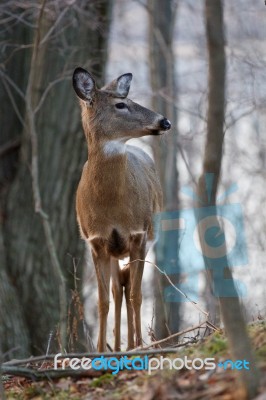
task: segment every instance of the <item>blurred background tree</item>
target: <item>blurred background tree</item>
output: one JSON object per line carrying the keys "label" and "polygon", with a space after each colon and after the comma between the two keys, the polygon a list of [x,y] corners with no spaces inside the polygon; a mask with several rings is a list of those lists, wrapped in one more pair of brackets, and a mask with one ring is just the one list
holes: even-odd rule
{"label": "blurred background tree", "polygon": [[[226,66],[223,4],[222,0],[205,0],[206,35],[208,52],[208,95],[206,137],[202,166],[202,171],[198,183],[198,207],[195,211],[199,221],[203,222],[206,215],[205,211],[207,206],[214,206],[212,217],[216,219],[217,228],[222,232],[224,228],[218,219],[217,202],[217,195],[221,174],[223,158],[225,108],[226,90]],[[234,282],[227,249],[224,242],[224,268],[212,259],[214,265],[208,265],[208,257],[204,258],[209,296],[208,310],[215,311],[210,317],[214,319],[214,323],[218,324],[221,315],[229,342],[231,353],[235,360],[248,360],[253,374],[244,369],[239,372],[240,383],[245,397],[251,399],[257,394],[259,383],[259,377],[247,332],[246,325],[235,282]],[[202,253],[206,255],[206,240],[205,235],[206,231],[199,223],[198,227]],[[207,180],[212,175],[212,186],[208,185]],[[218,302],[220,310],[216,307]]]}
{"label": "blurred background tree", "polygon": [[[2,352],[10,351],[9,356],[41,353],[46,351],[51,331],[54,338],[60,333],[59,320],[68,330],[67,349],[84,349],[88,346],[84,339],[84,328],[82,319],[77,310],[67,322],[71,325],[66,327],[67,311],[73,302],[73,292],[75,285],[81,286],[83,245],[78,232],[75,214],[75,193],[87,150],[80,122],[80,112],[77,100],[72,90],[71,77],[74,68],[80,65],[87,66],[103,83],[106,65],[108,36],[111,14],[111,0],[88,1],[57,1],[45,0],[38,2],[27,0],[19,2],[8,0],[1,2],[1,45],[0,94],[1,98],[0,177],[1,220],[0,233],[1,261],[0,332]],[[63,336],[59,340],[64,345]],[[78,266],[74,273],[74,264]]]}
{"label": "blurred background tree", "polygon": [[[164,207],[164,211],[172,211],[177,210],[179,206],[178,199],[178,182],[177,159],[178,149],[177,110],[176,106],[177,98],[177,86],[175,70],[175,60],[173,49],[174,30],[176,21],[177,3],[175,0],[164,0],[163,13],[161,11],[162,4],[160,0],[148,0],[149,29],[149,60],[151,80],[152,96],[152,107],[170,120],[172,124],[171,133],[163,138],[159,147],[157,142],[152,141],[153,152],[157,168],[159,173],[163,191]],[[167,287],[169,290],[169,281],[156,268],[154,271],[154,306],[155,322],[154,327],[156,339],[162,339],[179,330],[179,307],[180,303],[172,301],[171,296],[167,296]],[[172,242],[160,240],[156,245],[156,263],[163,268],[164,261],[169,253],[169,249],[173,246]],[[177,284],[179,279],[180,271],[176,264],[175,273],[171,276],[171,280]]]}

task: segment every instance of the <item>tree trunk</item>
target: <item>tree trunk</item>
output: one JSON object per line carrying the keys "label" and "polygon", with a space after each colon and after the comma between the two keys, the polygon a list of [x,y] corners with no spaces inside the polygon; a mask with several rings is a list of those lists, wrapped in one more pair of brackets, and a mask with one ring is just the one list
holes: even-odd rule
{"label": "tree trunk", "polygon": [[[209,206],[211,211],[212,225],[204,227],[201,223],[202,229],[198,229],[202,249],[202,253],[206,255],[206,243],[204,235],[210,227],[215,227],[222,233],[222,228],[217,217],[216,206],[216,198],[221,169],[224,133],[223,129],[225,102],[225,81],[226,65],[224,45],[223,18],[223,10],[221,0],[205,0],[206,25],[206,29],[209,63],[209,87],[208,104],[207,127],[207,134],[202,172],[198,184],[198,194],[201,201],[200,207],[196,210],[196,214],[199,221],[203,221]],[[226,254],[223,258],[223,268],[218,263],[218,257],[215,247],[213,249],[215,257],[211,256],[211,264],[207,257],[204,257],[208,274],[214,291],[219,300],[222,317],[233,357],[237,360],[247,360],[250,364],[250,370],[243,369],[239,371],[243,389],[247,394],[248,398],[253,398],[257,391],[258,385],[258,375],[248,336],[247,337],[246,327],[239,300],[228,261],[226,246],[224,242],[223,254]],[[229,289],[231,294],[225,294]]]}
{"label": "tree trunk", "polygon": [[[55,11],[53,2],[42,2],[43,14],[37,18],[34,44],[38,35],[38,52],[29,69],[25,68],[22,73],[32,79],[30,90],[25,95],[26,105],[30,95],[36,133],[37,168],[42,208],[49,217],[49,224],[56,255],[66,280],[67,288],[67,299],[71,300],[71,291],[82,276],[81,262],[74,278],[73,258],[80,259],[83,254],[83,245],[77,228],[75,212],[75,193],[87,152],[85,140],[81,126],[79,106],[70,81],[73,68],[87,65],[99,78],[104,76],[107,50],[107,38],[110,18],[111,0],[103,0],[92,5],[79,1],[67,8],[60,1]],[[3,226],[5,259],[8,278],[12,285],[9,291],[13,290],[19,299],[20,308],[16,314],[20,314],[25,326],[29,346],[24,345],[22,352],[40,353],[46,350],[51,331],[56,338],[60,316],[59,278],[51,257],[51,251],[44,228],[43,217],[36,214],[36,200],[33,195],[32,178],[33,169],[32,158],[34,151],[29,122],[30,113],[27,109],[26,128],[23,132],[17,173],[4,202],[4,212],[6,216]],[[3,318],[4,324],[1,328],[6,338],[8,318],[12,318],[14,326],[19,317],[4,313]],[[40,109],[36,108],[50,84],[51,89],[42,103]],[[2,344],[3,351],[10,349],[10,344],[4,340]],[[79,339],[74,346],[84,347],[85,343],[78,343]],[[8,334],[15,337],[17,328]],[[6,304],[8,295],[3,298]],[[81,291],[80,282],[77,290]],[[33,67],[36,72],[31,75]],[[77,315],[76,320],[81,320]]]}
{"label": "tree trunk", "polygon": [[[149,14],[149,44],[150,58],[151,84],[153,92],[152,105],[155,110],[168,118],[172,124],[172,129],[167,137],[163,137],[159,145],[153,148],[155,160],[159,172],[163,190],[164,198],[164,209],[169,211],[178,209],[178,186],[177,163],[177,114],[175,105],[176,101],[176,87],[174,65],[174,57],[172,48],[174,27],[176,16],[176,2],[171,0],[164,1],[162,13],[162,4],[160,0],[149,0],[148,4]],[[178,331],[179,327],[179,303],[171,301],[171,293],[166,291],[169,287],[169,281],[155,269],[154,274],[155,316],[155,335],[158,340]],[[165,258],[168,253],[170,244],[161,240],[156,247],[156,262],[163,270]],[[176,267],[171,278],[174,282],[178,282],[179,271],[178,264]]]}
{"label": "tree trunk", "polygon": [[[9,53],[13,51],[13,47],[3,46],[0,53],[0,63],[2,67],[0,70],[0,102],[1,106],[0,113],[1,128],[0,141],[0,354],[2,347],[4,357],[6,352],[15,349],[18,356],[23,354],[22,349],[29,349],[29,335],[23,314],[19,296],[8,273],[8,267],[4,243],[4,227],[7,217],[6,209],[7,195],[17,170],[21,137],[24,104],[23,100],[17,92],[11,89],[4,77],[8,70],[8,76],[12,81],[16,85],[24,92],[27,81],[23,70],[26,65],[26,51],[16,51],[12,58]],[[1,29],[0,38],[2,44],[7,43],[11,39],[15,43],[30,41],[30,32],[23,24],[15,25],[10,24],[6,29]],[[20,112],[20,119],[18,113],[12,104],[15,104]],[[8,356],[12,356],[11,351]]]}

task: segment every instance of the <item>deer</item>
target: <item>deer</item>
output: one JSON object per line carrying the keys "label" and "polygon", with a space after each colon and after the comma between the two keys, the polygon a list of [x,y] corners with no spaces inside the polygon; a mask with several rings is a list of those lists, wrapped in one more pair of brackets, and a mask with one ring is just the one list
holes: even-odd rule
{"label": "deer", "polygon": [[[142,292],[141,287],[147,244],[154,240],[153,215],[162,210],[162,190],[154,163],[148,154],[140,148],[126,143],[129,139],[147,136],[158,136],[172,127],[170,121],[161,115],[146,108],[128,98],[132,77],[132,73],[126,73],[99,89],[93,76],[85,69],[78,67],[73,72],[73,87],[79,99],[81,110],[81,118],[88,148],[88,158],[83,168],[76,196],[76,213],[81,236],[89,245],[97,277],[99,330],[97,348],[98,352],[107,352],[107,319],[109,310],[110,288],[110,281],[112,281],[112,291],[114,302],[114,351],[121,351],[121,308],[124,295],[127,311],[127,350],[142,346],[141,315]],[[129,263],[120,269],[119,261],[129,256]]]}

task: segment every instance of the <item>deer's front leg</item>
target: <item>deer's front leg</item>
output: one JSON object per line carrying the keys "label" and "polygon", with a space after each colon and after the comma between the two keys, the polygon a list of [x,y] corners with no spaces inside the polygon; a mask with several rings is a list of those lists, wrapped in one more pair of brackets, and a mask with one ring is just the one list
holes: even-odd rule
{"label": "deer's front leg", "polygon": [[107,350],[106,345],[106,340],[107,320],[109,309],[109,303],[110,281],[110,256],[107,256],[101,243],[99,239],[94,239],[91,244],[92,246],[92,255],[95,267],[97,277],[98,287],[98,312],[100,325],[99,328],[98,341],[97,348],[99,352],[104,352]]}
{"label": "deer's front leg", "polygon": [[[144,265],[145,254],[146,244],[146,232],[132,235],[130,246],[130,262],[133,262],[130,265],[130,300],[132,305],[135,335],[135,346],[142,346],[141,320],[141,308],[142,298],[141,287]],[[134,261],[136,260],[144,260],[142,261]]]}

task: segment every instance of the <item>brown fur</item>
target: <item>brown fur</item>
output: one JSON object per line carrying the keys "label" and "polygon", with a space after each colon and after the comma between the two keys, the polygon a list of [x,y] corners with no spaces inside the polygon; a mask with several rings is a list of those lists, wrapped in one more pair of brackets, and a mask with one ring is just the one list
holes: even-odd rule
{"label": "brown fur", "polygon": [[[152,220],[153,214],[161,210],[162,202],[162,194],[160,184],[152,160],[147,154],[137,147],[125,144],[126,140],[147,135],[157,135],[162,128],[162,121],[170,123],[160,115],[139,105],[126,98],[130,85],[132,74],[123,75],[100,90],[96,88],[94,80],[88,72],[79,68],[74,71],[73,80],[74,88],[81,99],[82,119],[84,131],[88,142],[88,160],[84,166],[77,193],[76,206],[78,220],[82,237],[90,243],[98,281],[100,328],[98,343],[98,351],[106,351],[106,324],[109,305],[109,281],[112,272],[113,292],[115,303],[115,350],[120,350],[120,323],[122,298],[124,289],[127,303],[128,321],[128,347],[131,348],[142,344],[140,317],[141,293],[141,283],[143,268],[143,262],[133,262],[130,268],[126,268],[124,273],[119,270],[118,259],[129,255],[131,262],[137,259],[144,259],[146,254],[146,243],[147,239],[153,240],[153,229]],[[119,108],[123,102],[125,108]]]}

